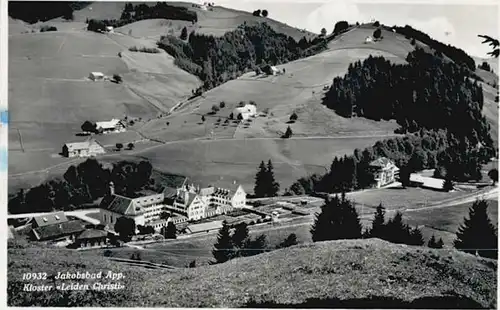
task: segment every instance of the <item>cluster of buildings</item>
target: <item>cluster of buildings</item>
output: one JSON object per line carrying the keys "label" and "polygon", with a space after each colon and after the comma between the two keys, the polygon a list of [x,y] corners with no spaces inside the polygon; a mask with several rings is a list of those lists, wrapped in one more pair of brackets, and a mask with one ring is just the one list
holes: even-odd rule
{"label": "cluster of buildings", "polygon": [[172,188],[168,187],[159,193],[151,191],[142,191],[133,197],[128,197],[114,193],[114,185],[110,183],[109,193],[102,200],[100,206],[100,219],[101,223],[112,228],[116,222],[120,217],[126,217],[134,220],[136,225],[151,226],[157,231],[166,226],[170,222],[177,224],[190,221],[195,221],[228,213],[236,209],[240,209],[246,207],[246,194],[243,188],[239,185],[231,189],[227,189],[210,186],[206,188],[195,187],[194,185],[183,185],[178,188]]}
{"label": "cluster of buildings", "polygon": [[[374,187],[379,188],[389,185],[399,180],[399,173],[400,169],[389,159],[384,157],[380,157],[370,163],[369,166],[374,176],[375,183]],[[409,177],[409,182],[410,186],[419,187],[434,190],[444,190],[444,186],[445,180],[431,177],[427,177],[420,175],[416,173],[411,173]]]}
{"label": "cluster of buildings", "polygon": [[[99,155],[105,153],[105,147],[93,138],[89,138],[84,141],[66,143],[62,148],[62,155],[69,158],[74,157],[90,157]],[[116,119],[112,119],[108,121],[101,121],[95,123],[96,132],[105,134],[110,133],[118,133],[126,131],[126,126],[122,120]]]}
{"label": "cluster of buildings", "polygon": [[[66,245],[70,244],[75,248],[85,248],[106,246],[108,242],[108,232],[103,229],[99,229],[95,227],[87,227],[83,221],[76,219],[68,219],[64,212],[58,212],[43,214],[33,217],[21,230],[25,230],[30,239],[36,241],[51,241],[57,243],[61,242]],[[13,229],[9,228],[9,239],[14,238]]]}

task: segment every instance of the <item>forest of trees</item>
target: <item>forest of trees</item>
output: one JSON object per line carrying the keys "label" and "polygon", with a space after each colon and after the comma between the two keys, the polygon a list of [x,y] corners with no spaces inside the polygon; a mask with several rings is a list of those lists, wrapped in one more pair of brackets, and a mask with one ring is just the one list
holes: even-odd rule
{"label": "forest of trees", "polygon": [[64,174],[62,179],[54,179],[32,188],[26,191],[22,189],[17,192],[8,202],[8,211],[12,214],[36,212],[49,212],[55,210],[71,210],[85,204],[93,203],[96,199],[104,196],[108,191],[110,181],[114,183],[116,193],[131,196],[135,195],[137,191],[151,186],[151,179],[152,167],[150,163],[146,161],[142,161],[138,163],[125,161],[121,161],[114,164],[111,169],[106,169],[96,159],[89,159],[75,166],[70,166]]}
{"label": "forest of trees", "polygon": [[276,65],[312,55],[326,49],[326,40],[317,38],[311,41],[304,38],[297,42],[291,37],[275,32],[266,22],[251,26],[247,25],[241,25],[236,30],[225,33],[222,37],[217,37],[199,34],[192,32],[189,36],[187,43],[174,36],[163,36],[157,45],[176,58],[176,65],[199,77],[204,82],[203,89],[207,90],[239,76],[247,71],[254,71],[256,67],[263,66],[267,64]]}
{"label": "forest of trees", "polygon": [[476,145],[479,141],[486,147],[492,147],[493,143],[489,131],[490,127],[482,113],[484,101],[482,87],[475,81],[470,80],[468,70],[450,62],[445,62],[441,59],[420,49],[416,50],[407,56],[408,65],[398,65],[392,64],[382,57],[370,57],[361,63],[360,61],[350,65],[347,73],[344,78],[335,78],[332,86],[326,94],[323,103],[330,108],[335,110],[339,115],[346,117],[358,116],[376,120],[386,120],[395,119],[401,127],[401,132],[414,132],[421,128],[432,129],[445,129],[460,138],[466,136],[471,145]]}
{"label": "forest of trees", "polygon": [[154,5],[149,5],[144,3],[136,5],[131,3],[127,3],[121,15],[120,19],[99,20],[95,19],[91,19],[88,23],[87,30],[98,32],[105,29],[106,26],[120,27],[140,20],[160,18],[174,20],[184,20],[194,23],[198,20],[196,12],[190,10],[184,7],[171,6],[163,2],[158,2]]}
{"label": "forest of trees", "polygon": [[465,65],[469,69],[473,71],[475,70],[475,60],[471,57],[463,50],[450,45],[446,45],[440,42],[433,39],[426,34],[420,31],[415,29],[408,25],[404,27],[393,26],[392,29],[408,38],[413,38],[427,45],[435,50],[439,53],[441,53],[445,55],[451,59],[456,63],[460,65]]}
{"label": "forest of trees", "polygon": [[379,157],[385,157],[390,159],[401,169],[400,176],[424,169],[434,169],[442,175],[435,175],[457,181],[482,179],[481,171],[482,163],[489,160],[487,154],[483,154],[484,149],[467,151],[466,140],[458,141],[456,137],[444,130],[428,130],[422,129],[415,133],[404,136],[378,141],[374,145],[363,150],[356,149],[352,155],[333,159],[329,172],[323,175],[315,174],[301,178],[291,185],[286,192],[297,195],[312,194],[319,192],[332,193],[368,188],[373,185],[373,175],[368,167],[369,163]]}
{"label": "forest of trees", "polygon": [[49,20],[60,17],[62,17],[68,20],[73,19],[73,11],[84,8],[92,2],[77,2],[55,1],[34,1],[30,2],[20,1],[8,1],[8,15],[13,18],[19,19],[31,24],[36,23],[39,21],[43,22]]}
{"label": "forest of trees", "polygon": [[[414,156],[412,151],[405,154],[420,159],[413,163],[412,171],[424,168],[441,168],[439,177],[448,177],[453,180],[461,181],[481,179],[480,166],[496,155],[496,152],[490,132],[490,126],[482,113],[484,99],[482,89],[476,80],[472,81],[468,69],[443,60],[425,52],[421,48],[407,55],[408,65],[395,65],[381,57],[369,57],[362,63],[358,61],[350,66],[344,78],[335,78],[332,86],[325,96],[324,104],[344,117],[360,116],[376,120],[386,120],[395,119],[401,127],[397,132],[404,133],[414,133],[423,129],[430,131],[446,130],[446,134],[440,140],[447,149],[421,148],[427,153],[431,152],[430,161],[419,148]],[[405,163],[396,162],[399,167]],[[396,161],[398,158],[386,156]]]}

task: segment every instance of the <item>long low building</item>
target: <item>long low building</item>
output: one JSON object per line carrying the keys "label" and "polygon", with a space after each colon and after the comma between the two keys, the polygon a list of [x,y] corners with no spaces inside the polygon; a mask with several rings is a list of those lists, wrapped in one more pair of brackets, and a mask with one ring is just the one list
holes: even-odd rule
{"label": "long low building", "polygon": [[69,158],[76,157],[90,157],[105,153],[104,147],[98,142],[94,139],[88,139],[88,140],[80,142],[67,143],[63,146],[62,151],[62,155]]}
{"label": "long low building", "polygon": [[444,184],[445,180],[429,177],[425,177],[415,173],[411,173],[409,181],[410,181],[410,185],[425,188],[436,190],[444,190]]}

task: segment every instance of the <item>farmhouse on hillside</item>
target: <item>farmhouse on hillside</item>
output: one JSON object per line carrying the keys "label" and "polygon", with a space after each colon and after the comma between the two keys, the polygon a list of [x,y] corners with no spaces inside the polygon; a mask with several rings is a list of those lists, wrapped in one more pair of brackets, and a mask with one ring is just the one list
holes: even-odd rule
{"label": "farmhouse on hillside", "polygon": [[118,133],[119,132],[124,132],[125,130],[125,126],[121,120],[117,119],[113,119],[109,121],[96,122],[96,130],[100,132],[101,131],[104,133],[114,132]]}
{"label": "farmhouse on hillside", "polygon": [[134,220],[135,224],[145,226],[154,221],[160,219],[160,214],[164,211],[164,207],[163,203],[164,199],[164,194],[146,190],[139,192],[136,197],[126,197],[121,195],[115,194],[114,188],[114,184],[110,182],[108,194],[103,198],[99,207],[100,209],[100,220],[102,224],[106,225],[111,229],[113,229],[119,217],[126,217]]}
{"label": "farmhouse on hillside", "polygon": [[107,245],[108,234],[106,231],[95,229],[87,229],[81,233],[76,237],[74,242],[76,246],[81,248],[98,247]]}
{"label": "farmhouse on hillside", "polygon": [[262,72],[263,72],[268,75],[276,75],[280,73],[280,70],[278,69],[274,66],[268,65],[266,65],[261,68]]}
{"label": "farmhouse on hillside", "polygon": [[106,149],[94,139],[88,139],[88,140],[81,142],[66,143],[62,149],[62,155],[69,158],[76,157],[88,157],[95,156],[99,154],[104,154]]}
{"label": "farmhouse on hillside", "polygon": [[373,173],[374,177],[375,185],[376,188],[379,188],[395,182],[399,175],[399,169],[389,158],[381,157],[369,163],[369,167]]}
{"label": "farmhouse on hillside", "polygon": [[430,189],[435,190],[444,190],[444,180],[430,177],[425,177],[415,173],[411,173],[410,176],[409,180],[410,182],[410,186],[412,186]]}
{"label": "farmhouse on hillside", "polygon": [[234,109],[233,113],[237,118],[239,114],[240,116],[241,114],[241,119],[246,120],[253,116],[257,115],[257,113],[256,106],[251,104],[246,104],[246,105],[242,107],[238,107]]}
{"label": "farmhouse on hillside", "polygon": [[107,31],[105,32],[114,33],[114,29],[113,26],[106,26],[105,30]]}
{"label": "farmhouse on hillside", "polygon": [[78,234],[85,230],[85,229],[80,220],[73,220],[69,221],[63,211],[50,214],[44,214],[34,217],[31,222],[31,238],[38,241],[51,240],[74,240]]}
{"label": "farmhouse on hillside", "polygon": [[104,80],[104,74],[101,72],[91,72],[89,76],[90,79],[94,81],[99,81]]}

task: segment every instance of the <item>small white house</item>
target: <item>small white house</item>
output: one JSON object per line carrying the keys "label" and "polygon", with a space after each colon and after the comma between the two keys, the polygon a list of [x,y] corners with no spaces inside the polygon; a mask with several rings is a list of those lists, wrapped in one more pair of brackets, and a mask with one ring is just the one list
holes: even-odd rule
{"label": "small white house", "polygon": [[365,41],[365,45],[367,43],[372,43],[373,42],[373,38],[371,36],[367,36],[369,37],[366,37]]}
{"label": "small white house", "polygon": [[113,33],[114,31],[114,30],[113,26],[106,26],[105,31],[106,29],[106,33],[107,32]]}
{"label": "small white house", "polygon": [[242,107],[238,107],[233,111],[233,115],[236,117],[241,114],[243,120],[246,120],[256,115],[257,114],[256,107],[256,106],[250,104],[246,104],[246,105]]}
{"label": "small white house", "polygon": [[91,72],[89,76],[90,79],[94,81],[99,81],[104,80],[104,76],[105,77],[103,73],[101,72]]}

